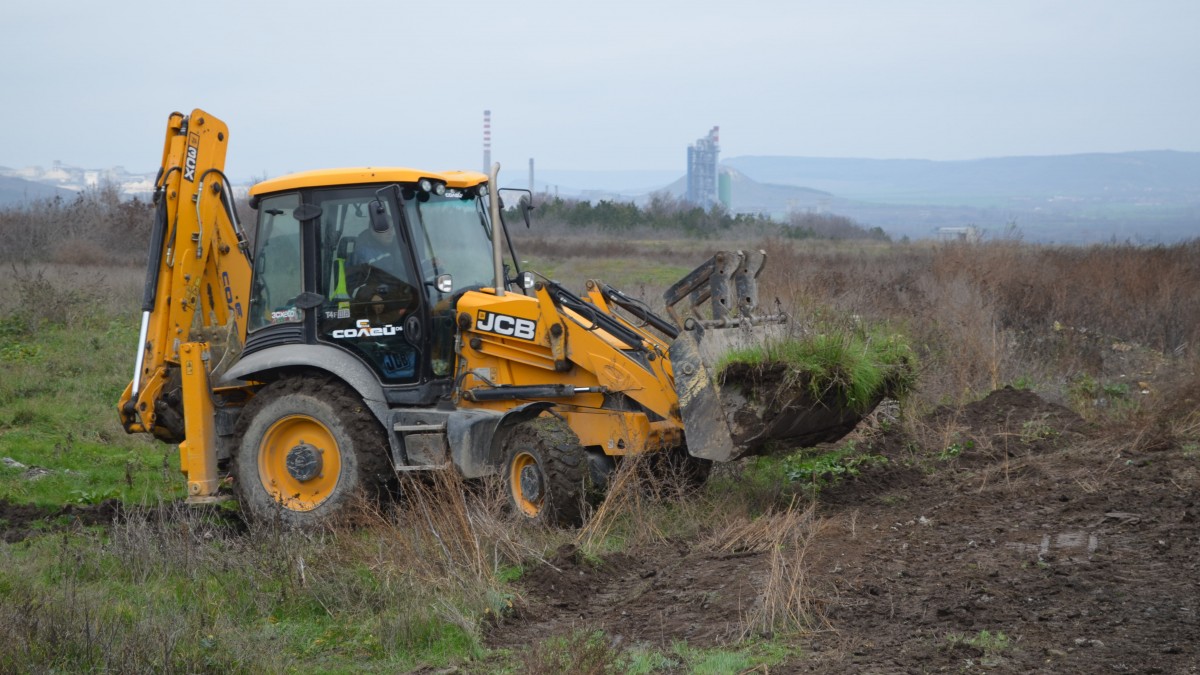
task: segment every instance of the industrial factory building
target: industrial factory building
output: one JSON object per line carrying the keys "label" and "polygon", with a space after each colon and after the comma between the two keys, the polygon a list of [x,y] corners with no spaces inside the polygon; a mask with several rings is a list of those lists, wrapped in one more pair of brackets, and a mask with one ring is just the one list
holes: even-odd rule
{"label": "industrial factory building", "polygon": [[719,170],[718,162],[719,152],[719,126],[714,126],[707,135],[687,147],[687,180],[685,198],[687,202],[707,209],[719,203],[729,208],[731,201],[731,184],[729,176]]}

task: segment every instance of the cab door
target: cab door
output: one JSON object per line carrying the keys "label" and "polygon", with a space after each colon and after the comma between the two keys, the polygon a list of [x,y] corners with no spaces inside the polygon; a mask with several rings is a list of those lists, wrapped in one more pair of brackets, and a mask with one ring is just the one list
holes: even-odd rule
{"label": "cab door", "polygon": [[[320,190],[312,192],[313,204],[319,206],[317,292],[323,300],[317,311],[317,339],[350,351],[368,363],[386,385],[420,382],[424,355],[420,341],[422,301],[408,242],[396,203],[388,193],[375,187]],[[385,230],[372,226],[372,208],[381,210],[375,223],[387,223]]]}

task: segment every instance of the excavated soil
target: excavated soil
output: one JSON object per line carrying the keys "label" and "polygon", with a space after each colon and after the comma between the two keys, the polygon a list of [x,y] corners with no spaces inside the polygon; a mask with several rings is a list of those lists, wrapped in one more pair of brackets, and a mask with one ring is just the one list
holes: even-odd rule
{"label": "excavated soil", "polygon": [[[1176,441],[1164,420],[1114,429],[1092,428],[1071,411],[1023,390],[1004,389],[968,406],[938,409],[923,420],[919,439],[885,431],[863,441],[867,451],[890,461],[822,493],[817,507],[823,526],[807,548],[809,599],[821,614],[823,628],[794,639],[802,650],[770,672],[1067,672],[1200,673],[1200,458],[1194,445]],[[524,576],[517,614],[492,630],[490,645],[518,647],[579,630],[603,630],[619,646],[639,644],[666,649],[681,639],[696,647],[729,645],[742,636],[747,610],[754,605],[768,571],[767,553],[723,554],[678,543],[589,561],[569,546]]]}
{"label": "excavated soil", "polygon": [[[752,364],[734,362],[725,367],[720,374],[723,412],[729,423],[735,446],[752,448],[751,454],[768,454],[773,448],[804,447],[835,442],[846,436],[877,406],[887,392],[882,390],[872,399],[850,407],[843,403],[839,394],[831,388],[822,396],[813,396],[810,373],[796,373],[788,364],[776,361]],[[788,444],[772,444],[767,441],[786,441]]]}

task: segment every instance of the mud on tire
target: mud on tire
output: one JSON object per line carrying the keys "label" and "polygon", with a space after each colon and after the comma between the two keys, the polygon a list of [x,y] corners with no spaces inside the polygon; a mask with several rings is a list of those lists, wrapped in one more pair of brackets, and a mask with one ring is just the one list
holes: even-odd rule
{"label": "mud on tire", "polygon": [[507,435],[503,443],[504,469],[504,484],[510,505],[516,514],[531,521],[562,527],[576,527],[583,523],[586,499],[592,494],[588,455],[576,435],[564,421],[553,417],[539,417],[516,424]]}
{"label": "mud on tire", "polygon": [[306,376],[282,379],[265,387],[248,403],[239,418],[237,432],[238,444],[232,462],[233,487],[248,520],[267,522],[277,518],[288,527],[308,528],[328,523],[360,495],[375,500],[395,483],[384,429],[356,393],[346,385],[331,378]]}

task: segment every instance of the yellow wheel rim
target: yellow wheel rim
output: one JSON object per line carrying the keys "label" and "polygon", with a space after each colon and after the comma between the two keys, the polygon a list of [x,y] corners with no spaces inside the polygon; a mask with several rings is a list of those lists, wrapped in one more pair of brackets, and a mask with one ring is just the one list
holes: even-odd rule
{"label": "yellow wheel rim", "polygon": [[[527,452],[519,452],[511,461],[509,474],[510,490],[517,508],[525,515],[531,517],[537,516],[542,509],[544,501],[545,489],[541,469],[535,457]],[[528,488],[530,476],[527,472],[536,472],[541,487],[538,494],[532,494]],[[523,485],[523,474],[525,474],[525,484]]]}
{"label": "yellow wheel rim", "polygon": [[262,485],[275,501],[291,511],[309,511],[317,507],[330,497],[336,488],[341,472],[340,452],[336,441],[327,427],[317,419],[304,415],[291,415],[280,419],[270,426],[263,438],[258,455],[258,469]]}

